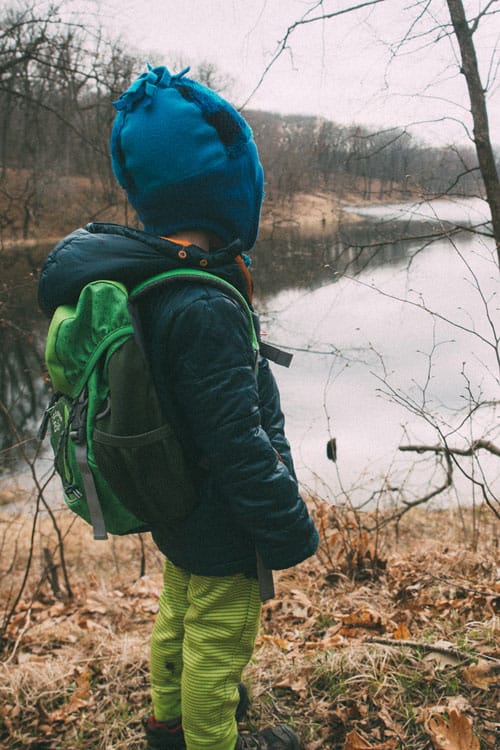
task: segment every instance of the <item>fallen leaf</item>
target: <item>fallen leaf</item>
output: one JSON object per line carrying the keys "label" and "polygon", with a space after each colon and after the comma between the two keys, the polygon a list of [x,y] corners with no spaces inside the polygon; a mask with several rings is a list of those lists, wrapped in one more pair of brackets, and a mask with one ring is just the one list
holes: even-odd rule
{"label": "fallen leaf", "polygon": [[291,648],[292,644],[287,640],[281,637],[263,634],[259,638],[259,642],[268,642],[272,643],[277,646],[282,650],[287,651]]}
{"label": "fallen leaf", "polygon": [[17,654],[17,660],[18,664],[26,664],[24,663],[30,664],[39,663],[43,664],[46,663],[47,657],[43,656],[36,655],[30,652],[21,652]]}
{"label": "fallen leaf", "polygon": [[313,606],[309,597],[302,591],[298,589],[291,589],[290,593],[295,601],[295,606],[301,609],[301,615],[306,616],[310,614],[313,610]]}
{"label": "fallen leaf", "polygon": [[349,627],[375,629],[384,632],[386,631],[388,624],[387,618],[380,614],[368,608],[360,609],[342,618],[344,626]]}
{"label": "fallen leaf", "polygon": [[151,575],[149,576],[144,576],[134,583],[129,588],[129,593],[142,596],[154,596],[158,597],[161,593],[163,584],[162,577],[158,575]]}
{"label": "fallen leaf", "polygon": [[320,749],[324,747],[324,741],[325,740],[321,739],[308,743],[306,746],[306,750],[322,750]]}
{"label": "fallen leaf", "polygon": [[323,650],[327,650],[332,649],[341,645],[346,641],[339,631],[341,629],[337,626],[336,626],[327,630],[319,642],[318,647]]}
{"label": "fallen leaf", "polygon": [[400,623],[397,628],[392,634],[392,637],[397,640],[406,640],[412,636],[408,627],[405,623]]}
{"label": "fallen leaf", "polygon": [[294,678],[284,678],[279,681],[273,683],[273,687],[278,688],[287,688],[291,690],[295,693],[305,696],[308,691],[308,681],[306,675],[294,675]]}
{"label": "fallen leaf", "polygon": [[76,687],[70,697],[69,701],[59,708],[52,711],[49,715],[51,721],[62,722],[69,723],[73,721],[74,715],[82,708],[87,707],[89,700],[91,691],[90,678],[90,672],[84,671],[76,678]]}
{"label": "fallen leaf", "polygon": [[371,746],[359,735],[354,731],[352,731],[347,734],[344,746],[344,750],[360,750]]}
{"label": "fallen leaf", "polygon": [[77,700],[84,700],[88,698],[90,694],[91,690],[90,679],[91,676],[89,671],[86,670],[79,674],[76,683],[76,688],[71,697],[70,703]]}
{"label": "fallen leaf", "polygon": [[430,737],[435,750],[480,750],[479,740],[473,735],[471,722],[465,714],[461,714],[454,710],[450,711],[448,724],[442,716],[434,716],[429,719],[426,724],[426,730]]}
{"label": "fallen leaf", "polygon": [[454,653],[454,646],[450,641],[444,640],[439,640],[432,644],[432,648],[436,648],[424,656],[423,661],[434,662],[438,667],[455,666],[460,662],[460,657]]}
{"label": "fallen leaf", "polygon": [[80,612],[87,614],[99,614],[106,615],[108,611],[106,604],[93,598],[89,597],[83,606],[81,607]]}
{"label": "fallen leaf", "polygon": [[378,714],[379,719],[384,723],[385,727],[385,731],[386,735],[390,734],[394,734],[396,736],[402,736],[403,732],[402,728],[391,716],[387,707],[383,707],[379,709]]}
{"label": "fallen leaf", "polygon": [[395,750],[396,746],[396,741],[392,739],[382,743],[370,744],[355,731],[352,731],[347,734],[343,750]]}
{"label": "fallen leaf", "polygon": [[483,689],[487,689],[493,684],[500,683],[500,664],[497,662],[488,662],[483,660],[478,662],[477,664],[463,669],[462,674],[467,684],[473,685],[475,687]]}
{"label": "fallen leaf", "polygon": [[467,714],[473,711],[473,707],[469,701],[465,696],[461,695],[457,695],[455,696],[449,696],[446,701],[446,710],[444,713],[449,713],[453,710],[460,714],[461,713]]}
{"label": "fallen leaf", "polygon": [[460,661],[459,657],[453,654],[446,654],[442,652],[435,651],[431,651],[423,657],[423,661],[427,662],[431,662],[435,664],[439,668],[445,668],[448,666],[456,666]]}
{"label": "fallen leaf", "polygon": [[158,612],[159,607],[158,598],[144,598],[139,605],[142,611],[147,613],[154,614]]}

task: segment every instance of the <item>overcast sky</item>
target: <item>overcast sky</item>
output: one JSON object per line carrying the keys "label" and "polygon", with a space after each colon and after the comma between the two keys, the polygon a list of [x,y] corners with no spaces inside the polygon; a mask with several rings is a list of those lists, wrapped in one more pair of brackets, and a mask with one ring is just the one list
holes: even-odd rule
{"label": "overcast sky", "polygon": [[[329,20],[303,25],[290,35],[288,48],[269,71],[246,106],[280,112],[316,114],[346,124],[354,123],[378,126],[404,126],[419,122],[412,130],[429,141],[442,143],[464,138],[465,132],[457,120],[471,126],[465,84],[457,69],[456,46],[438,27],[449,21],[445,0],[433,0],[430,6],[433,16],[427,15],[412,28],[413,40],[398,46],[428,0],[384,0],[375,5]],[[99,0],[100,14],[105,23],[156,64],[165,63],[170,67],[179,58],[193,65],[202,60],[213,62],[236,82],[229,96],[240,106],[254,90],[289,26],[309,12],[311,17],[361,4],[367,0],[326,0],[321,4],[312,0]],[[500,15],[486,17],[475,37],[484,86],[488,83],[490,123],[495,142],[500,145]],[[470,16],[486,5],[486,0],[464,0]],[[88,7],[88,0],[69,0],[74,8]],[[494,0],[490,10],[500,10],[500,0]]]}

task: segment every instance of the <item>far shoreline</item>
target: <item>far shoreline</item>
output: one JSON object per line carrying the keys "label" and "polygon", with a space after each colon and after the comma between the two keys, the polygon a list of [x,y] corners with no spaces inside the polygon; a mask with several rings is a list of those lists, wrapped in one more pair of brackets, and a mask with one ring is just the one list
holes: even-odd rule
{"label": "far shoreline", "polygon": [[[260,237],[265,239],[276,230],[281,232],[293,229],[304,232],[314,234],[326,232],[333,233],[339,229],[341,225],[357,223],[364,220],[350,209],[394,205],[411,201],[429,201],[443,196],[430,196],[399,190],[394,190],[383,195],[378,193],[374,199],[364,199],[358,192],[338,193],[331,191],[300,192],[287,197],[275,199],[271,196],[266,196],[262,210],[260,226]],[[85,215],[85,207],[82,208],[81,220],[70,225],[68,219],[61,221],[60,231],[53,225],[44,227],[45,222],[41,220],[39,226],[31,230],[28,237],[19,237],[20,231],[13,229],[0,235],[0,253],[20,249],[27,249],[54,245],[73,230],[92,222],[106,222],[141,228],[130,208],[121,203],[97,215]]]}

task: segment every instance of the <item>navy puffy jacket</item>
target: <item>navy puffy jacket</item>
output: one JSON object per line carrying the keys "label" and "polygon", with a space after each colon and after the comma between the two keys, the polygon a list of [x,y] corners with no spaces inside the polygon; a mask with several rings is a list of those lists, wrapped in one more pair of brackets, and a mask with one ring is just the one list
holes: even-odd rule
{"label": "navy puffy jacket", "polygon": [[[278,390],[267,360],[261,356],[256,380],[248,322],[240,305],[219,289],[205,285],[181,282],[150,294],[142,304],[141,313],[146,346],[162,406],[179,429],[188,455],[201,469],[196,472],[199,504],[185,521],[163,530],[153,530],[153,536],[160,549],[177,565],[198,575],[255,574],[255,549],[267,567],[280,570],[294,565],[315,553],[319,536],[299,493],[281,411]],[[124,282],[129,288],[152,275],[181,265],[178,256],[179,245],[139,232],[111,225],[90,225],[84,230],[78,230],[53,249],[42,270],[39,286],[39,304],[50,315],[58,304],[74,304],[81,288],[90,280],[109,278]],[[231,249],[209,254],[191,245],[182,264],[206,268],[245,291],[244,281]]]}

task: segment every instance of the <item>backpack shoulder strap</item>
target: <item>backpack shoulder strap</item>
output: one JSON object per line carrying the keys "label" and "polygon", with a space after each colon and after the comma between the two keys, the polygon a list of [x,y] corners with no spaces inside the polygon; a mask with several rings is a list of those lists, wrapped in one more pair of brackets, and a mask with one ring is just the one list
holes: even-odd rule
{"label": "backpack shoulder strap", "polygon": [[252,311],[246,299],[233,284],[211,273],[195,269],[177,269],[161,273],[143,282],[134,288],[129,297],[129,305],[134,326],[141,339],[138,318],[134,310],[135,303],[149,291],[174,281],[192,281],[206,283],[220,289],[238,302],[243,309],[247,317],[251,334],[252,347],[256,353],[260,351],[263,356],[279,365],[289,368],[293,355],[278,348],[266,342],[259,341],[256,332]]}
{"label": "backpack shoulder strap", "polygon": [[134,322],[134,326],[136,326],[137,317],[134,313],[134,307],[138,301],[148,292],[166,285],[172,282],[182,281],[193,282],[200,282],[205,283],[220,289],[239,303],[246,315],[248,321],[251,334],[251,340],[253,351],[258,352],[259,348],[259,344],[253,320],[253,314],[251,309],[245,298],[231,283],[212,274],[207,272],[195,269],[177,269],[159,274],[143,282],[134,288],[129,296],[129,305],[131,308],[131,315]]}

